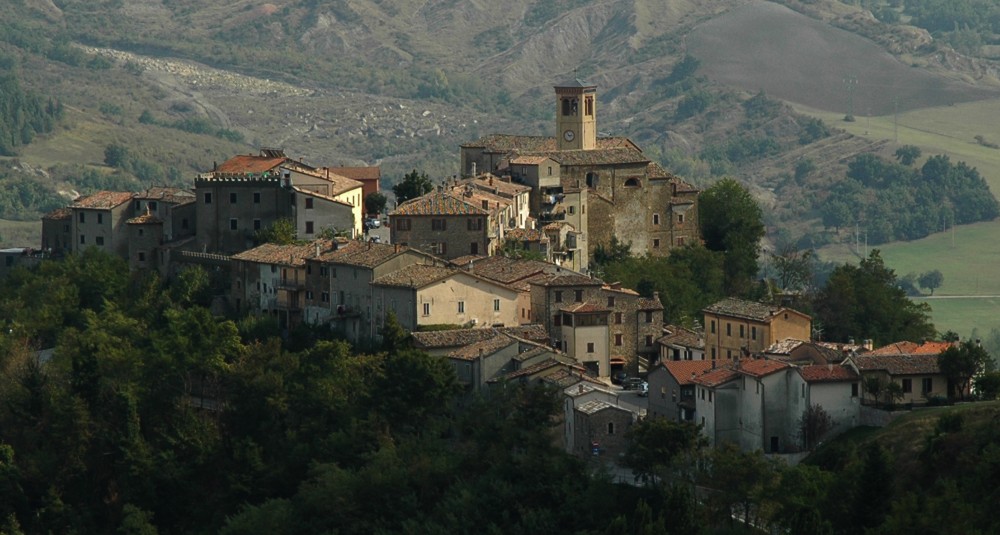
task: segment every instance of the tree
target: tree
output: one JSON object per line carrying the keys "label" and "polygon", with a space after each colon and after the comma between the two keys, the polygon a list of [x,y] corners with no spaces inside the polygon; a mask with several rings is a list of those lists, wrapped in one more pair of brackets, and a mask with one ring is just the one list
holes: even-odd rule
{"label": "tree", "polygon": [[895,150],[895,158],[902,164],[908,166],[913,165],[918,158],[923,154],[919,147],[912,145],[905,145]]}
{"label": "tree", "polygon": [[371,192],[364,199],[366,213],[370,216],[376,215],[383,212],[387,203],[387,198],[381,192]]}
{"label": "tree", "polygon": [[932,296],[935,289],[939,287],[943,284],[944,276],[939,270],[933,270],[921,274],[918,280],[920,287],[924,289],[929,289]]}
{"label": "tree", "polygon": [[405,175],[402,181],[394,185],[392,189],[396,197],[397,202],[401,204],[409,200],[425,195],[433,190],[433,185],[427,174],[413,169],[411,172]]}
{"label": "tree", "polygon": [[104,153],[104,163],[110,167],[119,168],[123,168],[128,164],[129,158],[128,148],[115,143],[106,146]]}
{"label": "tree", "polygon": [[902,399],[904,395],[904,391],[902,385],[895,381],[890,380],[886,384],[883,390],[886,401],[886,405],[889,410],[892,410],[896,402]]}
{"label": "tree", "polygon": [[669,470],[672,466],[674,459],[703,445],[704,441],[697,426],[686,422],[676,422],[663,418],[648,418],[629,428],[627,435],[629,442],[624,459],[624,464],[647,481],[658,476],[662,478],[664,470]]}
{"label": "tree", "polygon": [[272,243],[280,245],[288,245],[297,242],[297,231],[294,221],[288,218],[283,218],[275,221],[266,228],[257,231],[254,236],[257,243]]}
{"label": "tree", "polygon": [[995,400],[1000,394],[1000,372],[988,372],[980,375],[975,378],[975,387],[978,397],[983,400]]}
{"label": "tree", "polygon": [[865,378],[862,382],[862,386],[865,392],[871,395],[874,404],[877,409],[879,400],[879,399],[884,389],[885,385],[879,377],[872,376]]}
{"label": "tree", "polygon": [[793,290],[802,289],[812,281],[812,269],[815,256],[812,250],[799,251],[793,244],[784,244],[776,252],[770,253],[771,262],[776,272],[777,283],[782,290]]}
{"label": "tree", "polygon": [[751,280],[758,275],[758,257],[761,250],[760,240],[764,237],[765,233],[761,209],[748,190],[735,180],[727,178],[719,181],[705,190],[699,197],[699,221],[706,248],[724,253],[725,288],[728,294],[743,294],[749,290]]}
{"label": "tree", "polygon": [[830,416],[820,404],[813,404],[806,408],[799,421],[799,432],[803,442],[803,447],[808,450],[812,450],[823,438],[831,429],[832,423]]}
{"label": "tree", "polygon": [[979,345],[968,339],[957,346],[951,346],[938,355],[938,365],[940,370],[949,380],[949,397],[954,397],[956,390],[960,399],[965,399],[965,394],[973,377],[983,371],[990,358],[989,354]]}

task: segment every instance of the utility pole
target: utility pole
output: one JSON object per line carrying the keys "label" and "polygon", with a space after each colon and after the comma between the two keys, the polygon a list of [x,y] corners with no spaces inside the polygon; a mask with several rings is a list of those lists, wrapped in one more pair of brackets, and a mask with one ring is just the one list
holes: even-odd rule
{"label": "utility pole", "polygon": [[894,108],[894,142],[898,144],[898,114],[899,96],[893,96],[892,100]]}
{"label": "utility pole", "polygon": [[848,94],[848,112],[844,120],[848,122],[854,122],[854,93],[858,84],[858,80],[856,75],[850,75],[845,77],[843,81]]}

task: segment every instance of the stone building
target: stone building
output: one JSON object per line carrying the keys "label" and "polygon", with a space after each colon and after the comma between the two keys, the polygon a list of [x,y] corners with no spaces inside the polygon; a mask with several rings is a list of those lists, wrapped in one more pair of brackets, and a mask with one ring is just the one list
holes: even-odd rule
{"label": "stone building", "polygon": [[72,251],[80,251],[88,247],[98,247],[111,254],[125,258],[128,253],[126,222],[132,215],[132,208],[131,204],[134,194],[130,192],[101,191],[79,198],[70,205],[72,213],[71,223],[72,243]]}
{"label": "stone building", "polygon": [[802,340],[809,340],[811,336],[811,317],[790,308],[732,298],[726,298],[704,309],[705,343],[705,352],[707,357],[712,360],[719,358],[731,359],[752,354],[759,354],[776,342],[790,338]]}
{"label": "stone building", "polygon": [[628,445],[628,441],[625,435],[635,421],[636,415],[627,409],[613,405],[603,400],[595,399],[575,407],[574,412],[574,421],[575,425],[573,443],[576,454],[586,456],[596,454],[609,459],[618,459],[625,451]]}
{"label": "stone building", "polygon": [[491,255],[496,251],[503,239],[503,218],[509,216],[510,205],[495,199],[486,198],[485,194],[468,187],[459,194],[442,191],[436,191],[401,204],[389,214],[391,242],[409,246],[445,259],[452,259],[468,255]]}
{"label": "stone building", "polygon": [[42,241],[41,248],[45,251],[50,251],[54,254],[64,254],[71,251],[73,244],[72,221],[72,209],[68,207],[64,207],[52,211],[46,214],[42,218]]}
{"label": "stone building", "polygon": [[[541,224],[565,219],[574,212],[586,220],[585,226],[573,224],[591,256],[598,245],[608,245],[612,236],[631,244],[632,254],[667,255],[671,249],[698,242],[700,237],[697,225],[697,189],[668,172],[651,160],[629,139],[620,137],[598,137],[596,118],[596,86],[577,81],[556,86],[556,137],[501,135],[489,135],[461,146],[462,173],[466,175],[484,171],[509,174],[513,181],[532,186],[532,207]],[[574,200],[569,194],[584,189],[589,193]]]}

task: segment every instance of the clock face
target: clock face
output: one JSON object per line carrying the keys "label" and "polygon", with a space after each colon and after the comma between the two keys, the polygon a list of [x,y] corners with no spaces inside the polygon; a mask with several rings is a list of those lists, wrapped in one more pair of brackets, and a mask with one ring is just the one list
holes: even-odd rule
{"label": "clock face", "polygon": [[566,130],[563,135],[564,135],[564,139],[567,141],[571,141],[574,139],[575,135],[573,131],[571,130]]}

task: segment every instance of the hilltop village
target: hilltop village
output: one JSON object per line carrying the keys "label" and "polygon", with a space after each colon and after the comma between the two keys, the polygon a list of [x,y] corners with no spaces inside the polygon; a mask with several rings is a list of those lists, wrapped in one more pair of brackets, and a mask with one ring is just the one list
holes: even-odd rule
{"label": "hilltop village", "polygon": [[[569,452],[618,459],[627,449],[626,430],[646,417],[698,424],[708,444],[734,443],[744,450],[781,454],[798,452],[811,446],[801,423],[811,408],[818,407],[829,417],[821,435],[829,436],[859,425],[885,424],[879,402],[921,404],[969,390],[955,384],[939,369],[937,356],[952,343],[900,341],[877,349],[869,341],[841,344],[812,341],[813,319],[789,306],[726,298],[704,309],[695,329],[672,325],[656,292],[648,294],[591,276],[590,265],[596,251],[624,242],[632,255],[658,257],[699,242],[699,190],[651,161],[631,139],[598,136],[596,87],[576,80],[555,87],[555,136],[490,135],[461,145],[461,172],[438,182],[430,191],[397,204],[385,214],[366,213],[365,198],[381,189],[378,167],[317,167],[289,157],[279,148],[234,157],[197,176],[191,189],[156,187],[140,192],[103,191],[84,196],[42,218],[43,252],[54,257],[96,248],[126,259],[131,270],[150,270],[168,278],[192,264],[226,276],[228,291],[216,304],[221,314],[273,317],[286,331],[302,324],[326,328],[354,344],[379,343],[388,328],[400,327],[409,333],[414,347],[449,362],[468,397],[513,382],[549,384],[561,390],[565,399],[559,443]],[[291,243],[262,243],[261,236],[284,223],[297,239]],[[6,251],[3,270],[34,260],[32,256]],[[378,240],[369,231],[386,225],[390,239]],[[898,384],[899,392],[874,388],[873,384]]]}

